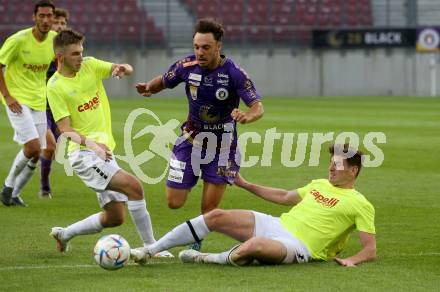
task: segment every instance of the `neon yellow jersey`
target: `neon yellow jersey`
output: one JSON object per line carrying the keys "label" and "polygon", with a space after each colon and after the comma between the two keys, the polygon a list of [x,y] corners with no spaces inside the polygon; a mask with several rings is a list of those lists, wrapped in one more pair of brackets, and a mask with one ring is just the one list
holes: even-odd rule
{"label": "neon yellow jersey", "polygon": [[21,31],[14,34],[7,39],[0,50],[0,63],[6,65],[5,78],[6,85],[9,92],[18,102],[26,105],[35,110],[42,111],[46,110],[46,74],[51,62],[55,59],[53,47],[53,40],[57,32],[50,31],[46,39],[42,42],[37,41],[32,33],[32,27]]}
{"label": "neon yellow jersey", "polygon": [[[49,79],[47,87],[47,96],[55,121],[69,116],[71,121],[71,127],[78,133],[99,143],[106,144],[112,151],[115,147],[115,142],[112,133],[110,108],[108,99],[103,85],[102,80],[109,77],[111,72],[112,63],[105,62],[91,57],[85,57],[80,70],[73,78],[66,77],[57,72]],[[79,144],[75,143],[69,143],[68,150],[69,153],[79,149]]]}
{"label": "neon yellow jersey", "polygon": [[327,179],[314,180],[303,188],[297,189],[302,200],[287,213],[280,215],[280,221],[284,227],[305,244],[311,253],[313,259],[320,260],[327,260],[338,254],[345,246],[349,238],[350,233],[355,229],[375,235],[374,216],[374,208],[370,202],[360,193],[353,189],[344,189],[333,186]]}

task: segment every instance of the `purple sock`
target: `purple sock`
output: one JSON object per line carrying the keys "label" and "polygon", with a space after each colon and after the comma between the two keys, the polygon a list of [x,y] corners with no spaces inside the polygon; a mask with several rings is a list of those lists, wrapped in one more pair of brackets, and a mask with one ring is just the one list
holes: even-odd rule
{"label": "purple sock", "polygon": [[45,191],[50,191],[49,172],[50,174],[51,168],[52,160],[48,160],[43,157],[40,157],[41,165],[41,177],[40,181],[41,183],[41,189]]}

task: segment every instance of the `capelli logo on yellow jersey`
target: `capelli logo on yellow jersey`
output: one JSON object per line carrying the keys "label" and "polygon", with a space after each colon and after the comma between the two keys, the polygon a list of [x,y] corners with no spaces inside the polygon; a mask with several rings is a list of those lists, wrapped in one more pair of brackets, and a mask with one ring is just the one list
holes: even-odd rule
{"label": "capelli logo on yellow jersey", "polygon": [[77,108],[78,112],[83,112],[89,110],[93,110],[97,108],[99,106],[100,102],[98,93],[96,93],[96,96],[92,98],[92,99],[85,103],[78,106]]}
{"label": "capelli logo on yellow jersey", "polygon": [[47,70],[49,66],[48,64],[39,65],[27,64],[23,64],[23,67],[26,69],[31,71],[35,73],[43,72],[47,71]]}
{"label": "capelli logo on yellow jersey", "polygon": [[324,205],[332,208],[333,207],[339,202],[339,200],[335,198],[331,198],[325,197],[324,196],[320,194],[320,192],[316,190],[312,190],[311,193],[315,198],[315,201]]}

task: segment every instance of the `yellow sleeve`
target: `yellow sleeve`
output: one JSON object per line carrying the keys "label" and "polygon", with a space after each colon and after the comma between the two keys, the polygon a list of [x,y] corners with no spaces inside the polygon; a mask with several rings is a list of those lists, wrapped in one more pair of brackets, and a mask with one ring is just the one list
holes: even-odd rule
{"label": "yellow sleeve", "polygon": [[65,100],[62,95],[62,91],[56,89],[56,88],[52,87],[48,87],[47,92],[47,98],[55,121],[56,122],[63,118],[71,115],[69,111]]}
{"label": "yellow sleeve", "polygon": [[113,64],[109,62],[103,61],[92,57],[88,57],[90,58],[90,61],[93,67],[97,77],[102,80],[103,79],[109,78],[111,74],[111,69]]}
{"label": "yellow sleeve", "polygon": [[0,63],[7,66],[8,65],[16,58],[18,50],[19,50],[19,42],[16,37],[12,36],[5,41],[5,42],[0,50]]}
{"label": "yellow sleeve", "polygon": [[375,227],[374,222],[375,212],[374,208],[369,202],[365,202],[358,211],[356,215],[355,220],[356,229],[359,231],[375,234]]}
{"label": "yellow sleeve", "polygon": [[297,191],[299,195],[302,199],[308,194],[312,186],[312,182],[303,187],[297,189]]}

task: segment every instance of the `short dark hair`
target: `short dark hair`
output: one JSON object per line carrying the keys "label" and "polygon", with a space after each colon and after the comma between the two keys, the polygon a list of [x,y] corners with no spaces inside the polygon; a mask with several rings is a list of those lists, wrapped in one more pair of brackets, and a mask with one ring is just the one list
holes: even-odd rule
{"label": "short dark hair", "polygon": [[348,165],[351,166],[357,166],[358,170],[356,174],[356,178],[358,176],[362,166],[362,160],[363,152],[357,149],[352,148],[348,143],[344,143],[346,144],[334,144],[329,146],[329,151],[332,157],[333,157],[335,153],[346,154],[347,156],[346,160]]}
{"label": "short dark hair", "polygon": [[64,17],[67,21],[69,18],[69,13],[66,9],[60,8],[56,8],[54,12],[54,17],[56,18],[60,17]]}
{"label": "short dark hair", "polygon": [[39,8],[42,7],[51,7],[54,12],[55,10],[55,6],[51,0],[41,0],[37,2],[34,7],[34,14],[37,14]]}
{"label": "short dark hair", "polygon": [[224,29],[222,24],[218,22],[211,18],[202,18],[204,19],[199,19],[195,25],[194,30],[194,35],[197,33],[212,33],[216,41],[222,41],[222,40],[224,33]]}
{"label": "short dark hair", "polygon": [[65,29],[67,30],[63,30],[56,35],[54,39],[53,44],[55,51],[58,49],[61,49],[69,45],[83,43],[85,39],[85,37],[80,33],[71,29]]}

